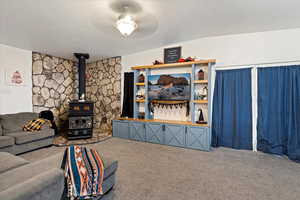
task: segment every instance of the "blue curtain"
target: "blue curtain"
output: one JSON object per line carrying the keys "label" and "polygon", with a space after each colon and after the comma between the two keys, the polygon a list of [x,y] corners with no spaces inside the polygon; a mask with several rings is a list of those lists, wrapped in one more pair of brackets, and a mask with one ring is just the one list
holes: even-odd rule
{"label": "blue curtain", "polygon": [[237,70],[227,70],[217,71],[215,85],[213,101],[212,130],[212,146],[216,147],[223,146],[238,149],[245,149],[252,150],[252,110],[251,87],[251,69],[239,69]]}
{"label": "blue curtain", "polygon": [[286,66],[284,67],[271,67],[258,69],[258,134],[257,138],[258,145],[258,149],[264,152],[282,155],[286,155],[291,159],[300,161],[300,66]]}

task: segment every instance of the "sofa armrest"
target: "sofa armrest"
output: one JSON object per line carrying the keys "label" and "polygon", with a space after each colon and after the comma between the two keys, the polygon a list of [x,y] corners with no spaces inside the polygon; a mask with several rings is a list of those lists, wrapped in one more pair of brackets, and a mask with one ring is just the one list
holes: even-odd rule
{"label": "sofa armrest", "polygon": [[61,169],[56,168],[50,170],[46,172],[33,177],[27,180],[22,183],[17,184],[5,190],[0,192],[0,199],[11,200],[42,200],[40,199],[47,200],[60,200],[62,194],[64,189],[64,175]]}
{"label": "sofa armrest", "polygon": [[54,129],[53,129],[48,126],[46,126],[44,125],[40,131],[40,132],[47,133],[51,133],[49,132],[53,133],[50,135],[53,135],[54,137],[55,133]]}

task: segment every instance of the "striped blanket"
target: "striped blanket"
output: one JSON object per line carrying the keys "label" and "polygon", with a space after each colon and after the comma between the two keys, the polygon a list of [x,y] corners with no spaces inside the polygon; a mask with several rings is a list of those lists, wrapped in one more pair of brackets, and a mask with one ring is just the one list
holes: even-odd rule
{"label": "striped blanket", "polygon": [[51,122],[49,120],[41,118],[37,118],[37,119],[32,120],[26,123],[23,127],[23,131],[29,131],[31,132],[36,131],[40,131],[44,125],[48,125],[51,129]]}
{"label": "striped blanket", "polygon": [[64,164],[65,176],[67,185],[68,195],[69,198],[78,200],[85,199],[89,199],[103,194],[102,187],[104,168],[104,166],[100,156],[96,150],[78,146],[70,146],[65,150]]}

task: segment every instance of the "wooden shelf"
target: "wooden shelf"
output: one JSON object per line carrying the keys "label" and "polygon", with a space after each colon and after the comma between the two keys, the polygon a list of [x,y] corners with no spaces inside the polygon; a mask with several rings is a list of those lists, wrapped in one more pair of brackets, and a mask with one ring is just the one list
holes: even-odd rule
{"label": "wooden shelf", "polygon": [[145,122],[151,122],[162,123],[171,124],[188,125],[195,126],[208,127],[208,124],[199,124],[193,123],[189,121],[183,121],[167,120],[158,120],[154,119],[150,120],[143,119],[127,118],[120,118],[117,120],[126,120],[130,121]]}
{"label": "wooden shelf", "polygon": [[145,86],[145,83],[135,83],[135,85],[140,86]]}
{"label": "wooden shelf", "polygon": [[183,62],[167,64],[152,65],[138,66],[132,67],[132,70],[136,70],[149,69],[168,68],[175,67],[179,67],[188,66],[194,64],[203,64],[216,63],[216,60],[214,59],[211,59],[207,60],[203,60],[188,62]]}
{"label": "wooden shelf", "polygon": [[208,104],[208,100],[194,100],[193,103],[202,104]]}
{"label": "wooden shelf", "polygon": [[143,99],[138,99],[140,100],[136,100],[136,103],[145,103],[145,100]]}
{"label": "wooden shelf", "polygon": [[194,83],[197,84],[208,84],[208,80],[194,80]]}
{"label": "wooden shelf", "polygon": [[183,101],[185,100],[180,101],[176,101],[172,100],[174,101],[160,100],[152,100],[151,102],[155,103],[168,104],[177,104],[182,103],[186,103],[189,101]]}

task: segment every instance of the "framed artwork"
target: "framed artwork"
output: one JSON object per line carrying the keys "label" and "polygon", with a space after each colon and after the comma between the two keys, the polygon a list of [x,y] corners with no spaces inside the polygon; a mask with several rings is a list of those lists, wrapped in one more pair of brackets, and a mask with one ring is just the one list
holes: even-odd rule
{"label": "framed artwork", "polygon": [[7,68],[5,72],[5,77],[6,83],[7,85],[16,86],[26,86],[27,79],[26,74],[21,68],[15,67],[17,68],[10,68],[12,69]]}
{"label": "framed artwork", "polygon": [[181,47],[179,46],[180,47],[166,48],[164,50],[164,63],[166,64],[170,63],[174,63],[178,62],[178,61],[181,57]]}

